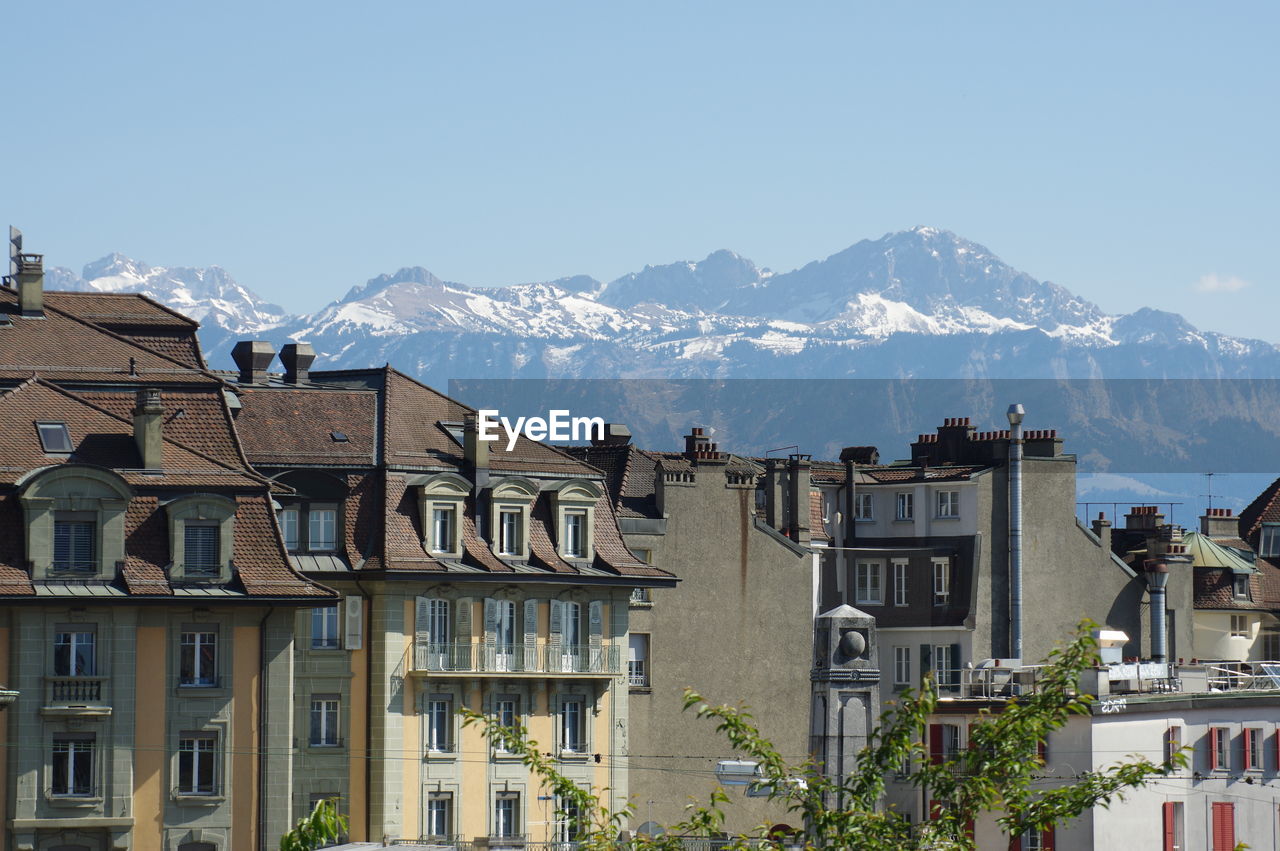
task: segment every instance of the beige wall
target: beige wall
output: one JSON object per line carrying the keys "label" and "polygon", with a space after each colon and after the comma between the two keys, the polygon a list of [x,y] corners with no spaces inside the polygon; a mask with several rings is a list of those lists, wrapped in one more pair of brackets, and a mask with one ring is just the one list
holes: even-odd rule
{"label": "beige wall", "polygon": [[138,711],[135,717],[134,795],[133,806],[135,817],[133,844],[134,851],[162,851],[164,838],[163,821],[166,799],[166,729],[165,708],[167,704],[166,683],[168,632],[165,626],[139,626],[136,635],[136,671],[150,674],[136,676],[136,707],[146,707],[145,711]]}

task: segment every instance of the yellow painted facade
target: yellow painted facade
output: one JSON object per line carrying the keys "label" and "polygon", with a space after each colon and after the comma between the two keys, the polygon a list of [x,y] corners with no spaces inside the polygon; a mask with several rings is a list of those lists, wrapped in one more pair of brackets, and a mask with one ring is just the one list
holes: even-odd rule
{"label": "yellow painted facade", "polygon": [[[133,806],[135,817],[133,844],[135,851],[163,851],[164,843],[163,818],[165,800],[166,752],[166,677],[162,674],[135,677],[136,705],[147,709],[137,713],[135,722],[134,789]],[[136,671],[166,672],[167,629],[162,626],[139,626],[136,632]]]}
{"label": "yellow painted facade", "polygon": [[[366,697],[369,686],[369,653],[367,641],[362,648],[351,652],[351,703],[349,711],[350,723],[349,797],[345,803],[349,821],[349,836],[354,841],[367,841],[368,760],[370,755],[368,736],[368,717]],[[362,623],[369,623],[368,601],[361,601],[364,609]]]}

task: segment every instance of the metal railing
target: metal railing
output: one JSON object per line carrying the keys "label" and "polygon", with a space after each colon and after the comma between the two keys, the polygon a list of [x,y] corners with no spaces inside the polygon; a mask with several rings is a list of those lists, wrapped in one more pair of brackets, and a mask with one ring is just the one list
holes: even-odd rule
{"label": "metal railing", "polygon": [[1201,661],[1208,675],[1208,685],[1211,690],[1224,691],[1247,690],[1280,690],[1280,661],[1265,660],[1253,661],[1226,661]]}
{"label": "metal railing", "polygon": [[422,644],[415,646],[413,656],[413,671],[432,673],[526,673],[549,674],[594,674],[617,675],[622,673],[620,648],[613,644],[589,645],[564,645],[552,643],[503,645],[489,642],[478,643]]}
{"label": "metal railing", "polygon": [[105,677],[46,677],[46,704],[90,704],[103,702]]}

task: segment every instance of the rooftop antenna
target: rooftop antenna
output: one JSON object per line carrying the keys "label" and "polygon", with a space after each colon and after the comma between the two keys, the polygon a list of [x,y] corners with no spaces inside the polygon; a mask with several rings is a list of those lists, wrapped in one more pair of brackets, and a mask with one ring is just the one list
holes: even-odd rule
{"label": "rooftop antenna", "polygon": [[1203,474],[1206,479],[1206,483],[1207,493],[1199,495],[1207,499],[1207,508],[1212,509],[1213,507],[1213,490],[1212,492],[1213,477],[1217,474],[1213,472],[1207,472]]}

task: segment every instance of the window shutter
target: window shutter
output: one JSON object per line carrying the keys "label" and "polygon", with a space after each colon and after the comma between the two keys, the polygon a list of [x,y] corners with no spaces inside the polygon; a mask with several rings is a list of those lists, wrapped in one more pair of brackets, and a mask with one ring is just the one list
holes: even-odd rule
{"label": "window shutter", "polygon": [[1216,728],[1210,727],[1207,732],[1209,760],[1208,761],[1208,770],[1211,771],[1215,770],[1218,764],[1218,738],[1216,732]]}
{"label": "window shutter", "polygon": [[485,667],[490,670],[496,669],[496,633],[498,617],[498,600],[486,597],[483,602],[483,613],[484,645],[482,651]]}
{"label": "window shutter", "polygon": [[[358,596],[347,596],[344,600],[344,618],[345,624],[344,647],[349,650],[357,650],[362,649],[363,639],[363,599]],[[415,616],[415,642],[418,628],[418,618]]]}
{"label": "window shutter", "polygon": [[521,670],[538,670],[537,665],[538,604],[538,599],[525,599],[524,604],[523,622],[524,632],[525,663]]}
{"label": "window shutter", "polygon": [[1162,805],[1163,817],[1163,851],[1174,851],[1176,843],[1175,826],[1175,804],[1172,802],[1166,802]]}
{"label": "window shutter", "polygon": [[603,657],[603,601],[595,600],[589,603],[588,624],[588,634],[590,658],[589,662],[591,671],[602,672],[608,670]]}
{"label": "window shutter", "polygon": [[415,600],[415,612],[414,635],[415,646],[425,649],[429,642],[428,620],[429,603],[431,598],[419,595]]}
{"label": "window shutter", "polygon": [[1234,851],[1235,845],[1234,818],[1234,804],[1227,802],[1212,802],[1212,821],[1213,851]]}
{"label": "window shutter", "polygon": [[555,644],[560,644],[562,640],[564,613],[564,604],[562,600],[550,600],[550,641]]}
{"label": "window shutter", "polygon": [[1021,844],[1021,838],[1016,835],[1010,837],[1008,845],[1008,851],[1022,851]]}
{"label": "window shutter", "polygon": [[944,763],[943,730],[943,724],[929,724],[929,754],[931,764],[937,765]]}
{"label": "window shutter", "polygon": [[932,647],[928,644],[922,644],[920,647],[920,667],[921,681],[932,669],[932,664],[931,660],[932,654]]}
{"label": "window shutter", "polygon": [[961,645],[957,643],[950,646],[949,685],[956,686],[960,685]]}
{"label": "window shutter", "polygon": [[459,653],[469,653],[472,634],[473,597],[460,597],[455,604],[455,631],[454,636],[455,644],[459,646]]}
{"label": "window shutter", "polygon": [[1037,754],[1043,764],[1047,764],[1048,760],[1048,751],[1047,740],[1042,739],[1037,742]]}
{"label": "window shutter", "polygon": [[1042,838],[1042,847],[1043,851],[1054,851],[1056,838],[1056,828],[1051,826],[1043,831]]}

